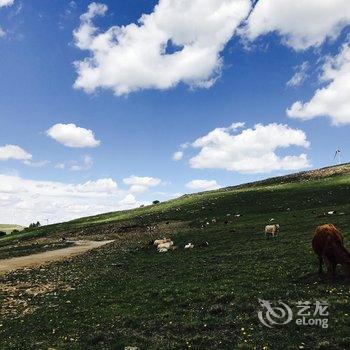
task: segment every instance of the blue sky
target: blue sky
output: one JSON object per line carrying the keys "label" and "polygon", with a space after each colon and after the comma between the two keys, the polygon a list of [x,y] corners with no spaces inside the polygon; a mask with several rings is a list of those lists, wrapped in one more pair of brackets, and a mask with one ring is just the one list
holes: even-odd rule
{"label": "blue sky", "polygon": [[[0,0],[0,222],[28,223],[37,220],[53,222],[101,212],[134,207],[156,199],[166,200],[185,193],[231,185],[291,172],[334,164],[334,152],[340,148],[342,162],[348,161],[350,110],[349,100],[350,94],[350,55],[349,42],[350,7],[347,1],[322,1],[324,8],[314,1],[298,0],[301,6],[297,8],[294,1],[261,0],[255,6],[248,0],[224,0],[182,1],[180,10],[177,1],[107,1],[93,4],[89,1],[22,0]],[[175,151],[183,152],[182,158],[176,161],[172,159]],[[136,23],[142,14],[148,14],[144,23]],[[88,62],[80,70],[76,62]],[[306,25],[307,21],[314,23],[312,30]],[[230,128],[234,122],[246,124]],[[297,23],[296,18],[304,18],[303,23]],[[68,142],[78,142],[73,148]],[[209,16],[216,12],[215,21]],[[293,105],[298,101],[304,105]]]}

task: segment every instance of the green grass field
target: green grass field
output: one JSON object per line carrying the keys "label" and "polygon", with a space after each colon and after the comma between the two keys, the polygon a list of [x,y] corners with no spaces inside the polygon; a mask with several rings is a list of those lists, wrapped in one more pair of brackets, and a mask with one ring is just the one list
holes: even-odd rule
{"label": "green grass field", "polygon": [[[122,349],[126,346],[135,346],[144,349],[350,349],[350,285],[339,268],[337,280],[333,284],[317,276],[317,260],[311,249],[312,234],[316,226],[325,223],[333,223],[343,231],[346,246],[350,249],[350,166],[346,165],[338,172],[321,172],[324,176],[281,178],[250,185],[187,196],[157,205],[122,212],[110,213],[28,231],[0,239],[1,250],[9,254],[17,244],[31,244],[32,240],[58,237],[63,234],[74,238],[115,239],[114,243],[64,262],[54,263],[39,269],[18,271],[1,277],[1,310],[0,335],[1,349]],[[293,321],[288,324],[267,328],[258,320],[259,298],[272,301],[283,301],[295,310],[298,301],[311,301],[326,300],[329,304],[329,326],[326,330],[318,326],[299,326]],[[179,250],[161,254],[148,245],[149,240],[170,235]],[[274,239],[265,238],[263,232],[272,217],[281,227],[280,235]],[[195,246],[194,250],[184,250],[182,246],[191,241]],[[156,232],[147,232],[146,225],[156,225]],[[335,209],[335,215],[322,214]],[[209,242],[208,248],[200,245],[205,241]]]}

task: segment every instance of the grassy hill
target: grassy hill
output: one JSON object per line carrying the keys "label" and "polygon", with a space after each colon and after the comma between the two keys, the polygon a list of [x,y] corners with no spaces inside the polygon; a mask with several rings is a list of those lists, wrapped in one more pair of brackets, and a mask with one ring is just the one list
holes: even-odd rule
{"label": "grassy hill", "polygon": [[24,228],[24,227],[20,225],[6,224],[0,224],[0,231],[8,233],[10,233],[14,230],[22,231]]}
{"label": "grassy hill", "polygon": [[[349,283],[340,276],[333,285],[318,277],[316,258],[312,251],[310,243],[315,226],[325,223],[333,223],[341,229],[345,237],[345,243],[350,249],[350,164],[322,169],[214,191],[185,196],[168,202],[133,210],[104,214],[40,228],[0,239],[1,249],[9,250],[19,244],[31,244],[33,239],[52,240],[63,234],[73,238],[115,239],[114,243],[65,262],[55,263],[41,269],[13,273],[2,277],[0,337],[3,349],[25,348],[30,349],[122,349],[126,346],[137,346],[141,349],[348,349],[350,345]],[[329,303],[329,328],[324,329],[318,326],[300,326],[293,322],[270,329],[261,324],[258,318],[259,298],[272,301],[282,300],[297,311],[297,302],[325,300]],[[160,254],[147,244],[150,240],[169,235],[179,247],[177,251]],[[272,219],[281,225],[280,237],[266,240],[263,233],[264,227]],[[187,242],[194,242],[195,248],[190,251],[182,249]],[[147,232],[147,225],[156,226],[153,232]],[[209,243],[208,247],[200,246],[205,240]],[[334,210],[335,214],[327,215]]]}

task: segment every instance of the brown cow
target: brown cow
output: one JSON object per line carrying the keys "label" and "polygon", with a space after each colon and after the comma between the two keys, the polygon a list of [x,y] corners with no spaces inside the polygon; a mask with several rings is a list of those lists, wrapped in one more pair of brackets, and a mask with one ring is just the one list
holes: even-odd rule
{"label": "brown cow", "polygon": [[327,272],[329,277],[332,278],[334,277],[337,264],[341,264],[345,268],[347,275],[350,275],[350,253],[344,246],[343,237],[341,233],[334,225],[330,224],[326,224],[316,228],[312,242],[312,246],[314,251],[318,256],[319,260],[319,274],[322,274],[322,266],[324,261],[327,267]]}

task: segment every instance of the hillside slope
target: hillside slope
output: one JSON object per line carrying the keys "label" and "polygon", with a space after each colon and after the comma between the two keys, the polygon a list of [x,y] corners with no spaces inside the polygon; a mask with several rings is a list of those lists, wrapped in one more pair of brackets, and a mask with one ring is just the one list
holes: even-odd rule
{"label": "hillside slope", "polygon": [[[62,234],[74,238],[115,239],[112,244],[64,262],[55,263],[36,270],[24,270],[1,277],[0,296],[2,302],[0,336],[2,349],[48,349],[123,349],[127,346],[136,346],[140,349],[278,349],[348,349],[350,344],[349,330],[350,326],[349,311],[350,289],[340,270],[336,282],[331,285],[317,275],[317,260],[311,248],[312,233],[318,224],[333,223],[343,231],[346,246],[350,249],[350,172],[342,170],[337,175],[287,183],[276,182],[204,193],[184,197],[157,205],[128,211],[98,215],[15,235],[16,241],[0,249],[15,253],[19,244],[32,245],[40,236],[39,247],[51,240],[57,240]],[[314,303],[325,299],[329,304],[329,327],[311,326],[300,326],[293,322],[270,329],[262,325],[258,317],[259,299],[285,302],[295,311],[298,301]],[[163,254],[157,252],[149,241],[164,236],[170,237],[179,248],[175,251]],[[263,233],[265,225],[271,222],[279,223],[281,227],[280,235],[275,239],[266,239]],[[196,246],[193,250],[184,250],[184,244],[191,242]],[[155,227],[153,231],[147,230],[148,224]]]}
{"label": "hillside slope", "polygon": [[[268,196],[271,191],[281,191],[305,188],[310,191],[309,196],[312,197],[313,189],[322,191],[324,187],[347,183],[350,178],[350,163],[346,163],[338,166],[327,167],[268,179],[264,180],[235,186],[228,187],[217,190],[185,195],[179,198],[171,200],[155,205],[147,206],[130,210],[107,213],[78,219],[67,222],[45,226],[6,237],[0,240],[0,246],[7,244],[16,239],[67,234],[74,232],[79,235],[93,235],[98,226],[105,226],[107,225],[113,227],[114,231],[132,230],[137,227],[144,230],[146,226],[163,222],[185,220],[192,221],[194,216],[204,219],[208,214],[212,214],[210,206],[202,210],[197,209],[210,202],[214,198],[219,207],[224,206],[229,210],[240,211],[244,209],[242,206],[237,207],[235,199],[245,195],[254,197],[256,193],[261,193],[261,195]],[[178,208],[193,207],[196,209],[185,214]],[[265,210],[258,206],[256,210]],[[250,195],[250,191],[257,191]],[[106,228],[107,233],[111,228]]]}

